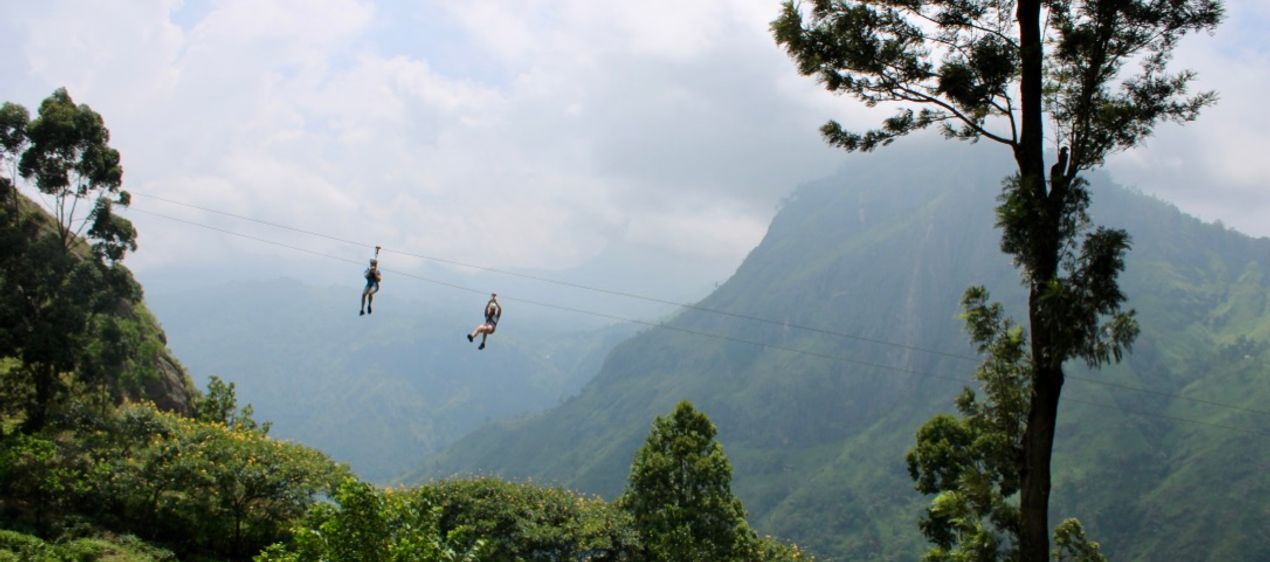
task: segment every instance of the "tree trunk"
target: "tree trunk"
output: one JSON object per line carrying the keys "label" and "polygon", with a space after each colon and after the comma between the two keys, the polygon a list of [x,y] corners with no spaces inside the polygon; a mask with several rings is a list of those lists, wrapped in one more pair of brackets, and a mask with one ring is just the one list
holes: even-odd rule
{"label": "tree trunk", "polygon": [[1048,511],[1051,486],[1051,461],[1058,407],[1064,376],[1060,365],[1036,366],[1033,381],[1033,391],[1027,425],[1022,442],[1020,544],[1020,559],[1025,562],[1045,562],[1049,560],[1049,538]]}
{"label": "tree trunk", "polygon": [[1020,189],[1026,190],[1030,216],[1024,262],[1030,287],[1029,302],[1029,323],[1033,366],[1033,391],[1019,466],[1021,481],[1020,498],[1019,559],[1023,562],[1047,562],[1049,558],[1048,505],[1051,485],[1050,468],[1058,402],[1063,382],[1061,359],[1053,359],[1054,339],[1046,327],[1042,299],[1048,284],[1057,275],[1059,246],[1058,211],[1051,202],[1046,184],[1044,157],[1044,122],[1042,98],[1043,74],[1043,48],[1040,20],[1040,0],[1019,0],[1016,13],[1019,30],[1021,66],[1020,87],[1021,131],[1014,153],[1019,172]]}

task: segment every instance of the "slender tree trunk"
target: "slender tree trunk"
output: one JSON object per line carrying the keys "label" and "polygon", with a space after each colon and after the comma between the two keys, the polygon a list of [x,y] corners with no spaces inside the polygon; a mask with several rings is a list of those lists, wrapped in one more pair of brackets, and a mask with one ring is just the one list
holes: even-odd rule
{"label": "slender tree trunk", "polygon": [[1051,461],[1058,407],[1063,381],[1062,365],[1038,366],[1034,370],[1033,391],[1027,425],[1022,442],[1023,452],[1022,457],[1020,552],[1023,562],[1046,562],[1049,558],[1049,536],[1048,511],[1051,488]]}
{"label": "slender tree trunk", "polygon": [[1051,202],[1045,179],[1042,90],[1043,80],[1043,47],[1040,22],[1040,0],[1019,0],[1016,13],[1019,27],[1021,64],[1020,87],[1021,121],[1020,140],[1015,149],[1015,157],[1019,170],[1020,189],[1025,191],[1030,213],[1027,259],[1023,260],[1030,286],[1029,317],[1033,366],[1033,393],[1019,461],[1021,477],[1019,547],[1020,560],[1024,562],[1047,562],[1049,557],[1048,505],[1051,486],[1050,467],[1058,403],[1063,382],[1062,362],[1052,356],[1054,340],[1045,321],[1042,299],[1048,284],[1057,275],[1059,246],[1058,211]]}

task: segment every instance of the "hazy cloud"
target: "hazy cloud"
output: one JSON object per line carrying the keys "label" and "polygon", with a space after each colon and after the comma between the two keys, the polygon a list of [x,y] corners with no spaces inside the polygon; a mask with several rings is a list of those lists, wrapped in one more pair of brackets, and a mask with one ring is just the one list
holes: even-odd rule
{"label": "hazy cloud", "polygon": [[[201,205],[441,256],[472,256],[505,267],[557,268],[575,265],[620,242],[659,246],[669,253],[739,259],[759,240],[780,199],[795,185],[827,174],[847,156],[823,145],[815,129],[829,117],[863,128],[876,122],[878,112],[823,92],[814,80],[799,76],[766,30],[777,4],[744,0],[627,2],[559,1],[381,4],[351,0],[179,2],[175,1],[10,3],[4,7],[1,45],[22,58],[0,66],[8,98],[32,107],[59,85],[103,114],[124,157],[128,187]],[[1270,83],[1264,39],[1266,9],[1243,0],[1232,4],[1230,21],[1244,21],[1235,32],[1186,39],[1178,62],[1201,71],[1202,87],[1221,89],[1223,103],[1188,128],[1163,127],[1147,147],[1113,160],[1113,174],[1202,215],[1266,236],[1266,169],[1267,122],[1255,99]],[[244,254],[296,257],[280,250],[138,215],[144,248],[128,262],[141,270],[188,262],[206,265]],[[362,250],[260,230],[262,235],[361,259]],[[221,218],[137,198],[137,206],[220,225]]]}

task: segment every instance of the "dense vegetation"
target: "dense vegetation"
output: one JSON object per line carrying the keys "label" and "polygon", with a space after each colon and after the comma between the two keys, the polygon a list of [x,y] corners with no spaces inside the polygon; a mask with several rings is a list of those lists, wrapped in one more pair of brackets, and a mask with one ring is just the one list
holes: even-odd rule
{"label": "dense vegetation", "polygon": [[755,534],[748,526],[740,502],[732,495],[730,465],[716,440],[711,422],[685,401],[669,416],[657,419],[631,470],[628,490],[618,502],[583,496],[567,490],[484,477],[435,482],[413,488],[380,490],[349,478],[334,493],[334,504],[316,504],[289,544],[276,544],[260,556],[261,562],[343,561],[472,561],[549,561],[572,560],[672,562],[740,561],[789,562],[809,559],[797,547]]}

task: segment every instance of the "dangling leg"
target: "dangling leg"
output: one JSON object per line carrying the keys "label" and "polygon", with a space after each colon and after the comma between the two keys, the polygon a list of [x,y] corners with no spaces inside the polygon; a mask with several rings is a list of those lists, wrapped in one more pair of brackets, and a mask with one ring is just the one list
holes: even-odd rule
{"label": "dangling leg", "polygon": [[496,329],[496,325],[492,323],[487,323],[482,326],[481,330],[482,334],[482,341],[478,349],[484,349],[486,345],[486,341],[489,335],[493,333]]}
{"label": "dangling leg", "polygon": [[366,304],[368,291],[364,290],[361,296],[361,304],[359,310],[359,316],[364,315],[365,313],[365,306]]}

